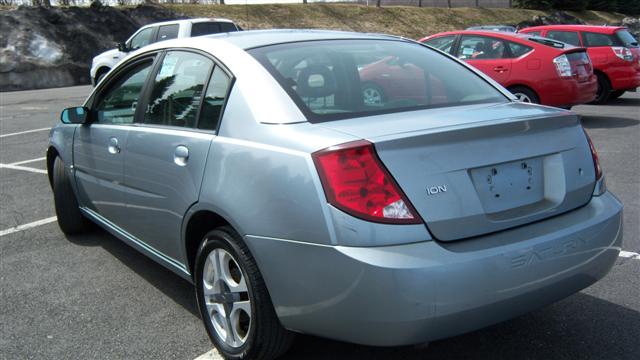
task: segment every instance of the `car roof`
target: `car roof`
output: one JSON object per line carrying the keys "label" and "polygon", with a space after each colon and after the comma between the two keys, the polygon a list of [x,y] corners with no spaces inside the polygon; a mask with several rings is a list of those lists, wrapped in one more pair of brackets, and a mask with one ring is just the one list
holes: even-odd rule
{"label": "car roof", "polygon": [[386,40],[397,39],[409,40],[397,36],[382,34],[371,34],[342,31],[305,29],[307,30],[293,29],[277,29],[273,30],[251,30],[239,32],[223,33],[208,35],[199,38],[213,38],[227,42],[235,46],[245,50],[265,46],[286,43],[307,41],[330,40],[363,39],[371,39]]}
{"label": "car roof", "polygon": [[[558,41],[559,40],[550,39],[526,33],[517,33],[493,31],[481,30],[459,30],[457,31],[452,31],[439,33],[429,36],[428,38],[445,36],[450,35],[472,35],[485,36],[503,39],[504,40],[513,40],[523,42],[530,46],[544,46],[543,42],[551,42],[563,44],[563,48],[555,48],[559,50],[566,50],[576,48],[576,46]],[[534,40],[539,38],[539,41]]]}
{"label": "car roof", "polygon": [[602,33],[611,34],[620,29],[626,29],[622,26],[608,26],[586,25],[543,25],[541,26],[528,27],[519,31],[523,32],[539,30],[562,30],[585,31]]}
{"label": "car roof", "polygon": [[185,23],[214,22],[224,22],[233,23],[233,21],[229,19],[221,18],[190,18],[188,19],[183,19],[166,21],[148,24],[142,27],[145,28],[155,26],[168,25]]}

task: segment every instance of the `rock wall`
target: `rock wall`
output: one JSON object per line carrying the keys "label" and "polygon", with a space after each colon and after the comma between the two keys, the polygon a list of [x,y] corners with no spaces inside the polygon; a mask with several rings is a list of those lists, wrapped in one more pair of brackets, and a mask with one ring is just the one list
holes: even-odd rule
{"label": "rock wall", "polygon": [[95,55],[114,47],[116,42],[124,41],[141,26],[149,23],[186,17],[158,6],[143,5],[133,8],[116,9],[95,3],[88,7],[51,8],[37,7],[21,7],[17,9],[0,12],[0,91],[31,89],[69,86],[90,83],[89,72],[92,59]]}

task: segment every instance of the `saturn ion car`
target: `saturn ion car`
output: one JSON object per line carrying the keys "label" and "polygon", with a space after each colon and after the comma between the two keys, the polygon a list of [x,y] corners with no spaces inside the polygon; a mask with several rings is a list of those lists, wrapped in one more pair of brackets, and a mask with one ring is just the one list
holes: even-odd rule
{"label": "saturn ion car", "polygon": [[[422,343],[470,331],[509,319],[574,294],[603,277],[613,265],[621,247],[622,204],[607,190],[596,152],[575,114],[564,110],[520,102],[504,88],[465,63],[419,43],[390,36],[338,32],[273,30],[243,32],[167,41],[143,48],[122,61],[91,93],[83,106],[66,109],[50,135],[47,162],[60,227],[66,234],[81,233],[89,220],[192,283],[204,324],[215,347],[228,359],[274,359],[286,351],[296,332],[367,345],[390,346]],[[365,102],[360,69],[386,58],[396,58],[399,65],[420,68],[421,96],[390,96],[387,101]],[[401,91],[408,78],[390,74],[390,91]]]}

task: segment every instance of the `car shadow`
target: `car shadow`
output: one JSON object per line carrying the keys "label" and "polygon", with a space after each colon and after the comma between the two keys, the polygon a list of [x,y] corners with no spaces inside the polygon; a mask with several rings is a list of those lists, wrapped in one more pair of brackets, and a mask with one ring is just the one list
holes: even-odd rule
{"label": "car shadow", "polygon": [[[640,321],[640,312],[598,298],[584,293],[579,293],[553,305],[505,322],[455,337],[433,342],[426,346],[382,347],[363,346],[299,334],[290,351],[280,359],[285,360],[303,359],[311,360],[360,359],[374,360],[399,359],[405,360],[474,358],[478,359],[527,358],[544,359],[548,358],[585,359],[632,359],[640,350],[640,344],[637,340]],[[69,241],[81,246],[100,246],[126,266],[195,316],[199,316],[191,284],[101,229],[96,229],[87,234],[67,237]]]}
{"label": "car shadow", "polygon": [[610,100],[606,103],[606,105],[627,106],[640,106],[640,99],[638,98],[631,98],[621,97],[616,99]]}
{"label": "car shadow", "polygon": [[621,128],[626,127],[631,127],[636,126],[640,124],[640,120],[628,118],[603,116],[599,115],[595,116],[587,115],[582,115],[581,118],[582,125],[586,128],[591,129]]}
{"label": "car shadow", "polygon": [[396,359],[410,360],[427,359],[514,359],[519,358],[542,359],[635,359],[640,349],[640,344],[637,339],[640,321],[640,313],[624,307],[583,293],[579,293],[558,303],[515,319],[473,332],[451,338],[433,342],[425,347],[406,347],[380,348],[356,345],[303,335],[298,336],[293,347],[281,360],[304,359],[308,360],[333,359],[365,359],[369,360]]}
{"label": "car shadow", "polygon": [[149,283],[187,310],[195,316],[200,317],[193,289],[193,285],[176,274],[157,263],[122,241],[116,238],[104,230],[95,225],[92,230],[80,236],[67,236],[68,241],[80,246],[98,246],[103,248],[116,258],[123,264],[146,280]]}

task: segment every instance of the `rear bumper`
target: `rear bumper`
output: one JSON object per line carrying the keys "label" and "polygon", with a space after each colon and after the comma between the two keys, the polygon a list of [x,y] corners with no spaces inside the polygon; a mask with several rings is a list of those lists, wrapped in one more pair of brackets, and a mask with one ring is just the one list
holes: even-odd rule
{"label": "rear bumper", "polygon": [[473,239],[448,243],[429,241],[403,245],[375,247],[354,247],[326,246],[254,236],[245,236],[246,241],[255,256],[282,324],[292,330],[340,340],[370,345],[389,346],[415,344],[455,335],[490,325],[522,314],[559,300],[577,292],[602,278],[610,269],[618,256],[622,240],[622,204],[608,191],[580,209],[537,223]]}
{"label": "rear bumper", "polygon": [[549,84],[540,94],[541,104],[560,107],[568,107],[581,104],[589,103],[595,99],[597,92],[597,78],[593,76],[587,81],[581,82],[571,79],[560,79]]}

